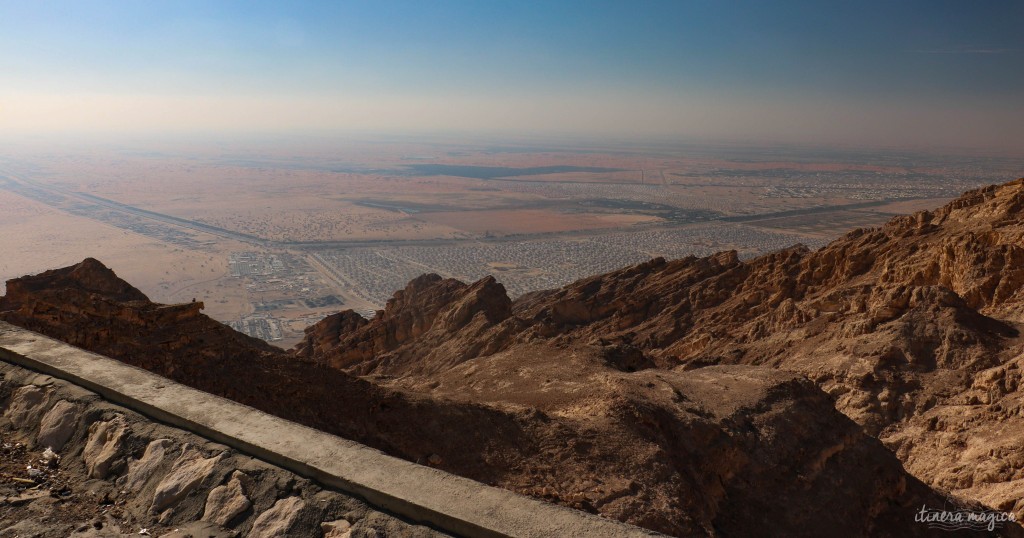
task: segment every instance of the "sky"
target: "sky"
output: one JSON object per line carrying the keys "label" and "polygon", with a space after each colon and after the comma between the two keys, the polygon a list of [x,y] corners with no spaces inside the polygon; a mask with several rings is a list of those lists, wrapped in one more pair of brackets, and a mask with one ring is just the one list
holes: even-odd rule
{"label": "sky", "polygon": [[975,148],[1024,152],[1024,1],[750,1],[456,0],[290,2],[168,1],[48,1],[0,0],[0,133],[10,135],[113,135],[213,133],[321,133],[344,132],[547,134],[696,140],[910,147]]}

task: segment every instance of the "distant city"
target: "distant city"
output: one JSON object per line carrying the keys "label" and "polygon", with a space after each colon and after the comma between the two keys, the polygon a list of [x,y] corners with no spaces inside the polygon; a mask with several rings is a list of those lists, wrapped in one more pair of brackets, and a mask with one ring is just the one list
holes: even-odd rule
{"label": "distant city", "polygon": [[[513,298],[661,256],[670,259],[736,249],[742,259],[798,244],[817,249],[852,228],[881,225],[893,216],[938,206],[967,189],[1011,179],[1020,162],[1007,158],[822,152],[793,149],[775,152],[729,149],[585,150],[573,147],[523,150],[465,145],[395,146],[357,147],[311,157],[267,159],[210,154],[185,159],[159,154],[78,157],[74,160],[10,159],[0,167],[0,192],[29,215],[55,210],[71,223],[58,225],[49,217],[39,228],[97,223],[147,239],[154,256],[131,261],[154,282],[146,292],[167,303],[201,297],[209,314],[248,335],[286,347],[299,341],[305,328],[331,313],[350,308],[369,319],[412,279],[427,272],[470,282],[492,274]],[[130,251],[116,239],[109,246],[114,253]],[[174,178],[156,184],[149,176]]]}

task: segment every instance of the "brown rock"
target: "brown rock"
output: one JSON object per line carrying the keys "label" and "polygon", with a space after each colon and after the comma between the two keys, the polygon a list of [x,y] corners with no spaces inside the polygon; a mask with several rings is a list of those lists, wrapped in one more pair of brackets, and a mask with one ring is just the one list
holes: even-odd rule
{"label": "brown rock", "polygon": [[34,424],[45,409],[47,394],[45,389],[32,385],[27,385],[17,389],[13,395],[5,416],[15,428],[21,429]]}
{"label": "brown rock", "polygon": [[351,538],[352,534],[352,526],[349,521],[342,519],[334,521],[321,523],[321,530],[323,533],[323,538]]}
{"label": "brown rock", "polygon": [[37,440],[38,446],[48,447],[57,452],[61,450],[73,434],[77,426],[79,415],[78,407],[74,404],[65,400],[60,400],[43,416]]}
{"label": "brown rock", "polygon": [[360,373],[376,373],[393,374],[413,370],[419,371],[424,365],[440,362],[450,366],[491,351],[495,346],[473,346],[470,342],[491,340],[500,323],[511,316],[511,303],[503,286],[490,276],[470,285],[433,274],[426,274],[416,278],[389,300],[384,310],[369,322],[349,310],[326,319],[307,330],[306,339],[294,350],[297,356],[311,358],[338,368],[347,368]]}
{"label": "brown rock", "polygon": [[174,507],[186,496],[201,485],[213,475],[216,465],[224,458],[222,454],[209,458],[204,458],[198,450],[185,445],[181,454],[167,474],[156,487],[150,511],[155,514]]}
{"label": "brown rock", "polygon": [[124,489],[128,491],[137,492],[141,491],[145,485],[152,477],[157,469],[164,461],[166,450],[173,445],[169,439],[157,439],[149,443],[141,459],[133,461],[129,464],[124,485]]}
{"label": "brown rock", "polygon": [[109,421],[94,422],[90,427],[88,440],[83,452],[83,459],[85,463],[88,476],[94,478],[105,479],[109,473],[111,465],[120,454],[121,447],[128,430],[123,418],[119,415]]}
{"label": "brown rock", "polygon": [[208,496],[202,520],[216,523],[222,526],[227,526],[230,521],[250,507],[252,503],[246,496],[243,480],[248,482],[248,477],[239,471],[235,471],[227,484],[219,486],[213,489]]}
{"label": "brown rock", "polygon": [[273,506],[259,515],[254,522],[247,538],[274,538],[287,537],[291,528],[297,520],[306,503],[297,497],[289,497],[277,501]]}

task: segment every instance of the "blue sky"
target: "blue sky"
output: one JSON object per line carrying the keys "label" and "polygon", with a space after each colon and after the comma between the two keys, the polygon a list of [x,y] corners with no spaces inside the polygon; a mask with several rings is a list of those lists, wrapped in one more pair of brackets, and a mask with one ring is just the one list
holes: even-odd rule
{"label": "blue sky", "polygon": [[9,132],[323,132],[352,130],[436,132],[580,133],[624,137],[684,137],[691,139],[978,147],[1024,147],[1024,2],[885,2],[529,1],[171,2],[32,2],[0,0],[0,127]]}

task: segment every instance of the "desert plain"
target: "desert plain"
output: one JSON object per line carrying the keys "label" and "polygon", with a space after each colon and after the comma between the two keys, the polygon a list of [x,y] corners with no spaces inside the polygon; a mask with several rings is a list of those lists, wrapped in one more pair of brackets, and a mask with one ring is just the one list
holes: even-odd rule
{"label": "desert plain", "polygon": [[1021,166],[1020,160],[996,155],[953,155],[942,152],[700,146],[670,143],[646,144],[556,140],[542,143],[499,140],[450,140],[425,142],[409,138],[372,137],[367,139],[151,143],[128,149],[95,144],[60,150],[26,145],[0,152],[0,281],[74,263],[88,256],[99,258],[157,302],[174,303],[201,300],[210,316],[284,348],[298,342],[305,327],[345,307],[370,316],[411,279],[426,272],[471,281],[493,274],[514,297],[659,256],[674,258],[734,249],[744,258],[799,243],[818,248],[853,228],[877,226],[895,216],[938,206],[969,188],[1003,181]]}

